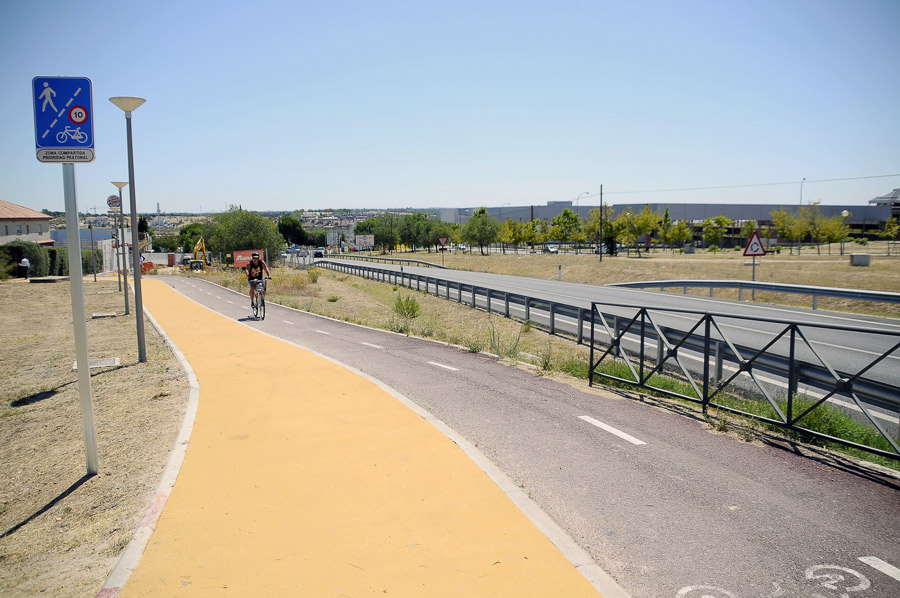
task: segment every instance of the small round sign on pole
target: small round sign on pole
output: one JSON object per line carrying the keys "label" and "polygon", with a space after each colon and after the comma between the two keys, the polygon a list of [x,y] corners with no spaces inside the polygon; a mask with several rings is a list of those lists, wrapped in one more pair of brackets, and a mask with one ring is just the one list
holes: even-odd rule
{"label": "small round sign on pole", "polygon": [[88,113],[86,109],[82,106],[77,105],[72,107],[69,111],[69,117],[71,121],[75,124],[82,124],[86,121],[88,117]]}
{"label": "small round sign on pole", "polygon": [[107,203],[108,207],[113,208],[118,208],[120,205],[120,198],[116,195],[110,195],[107,199]]}

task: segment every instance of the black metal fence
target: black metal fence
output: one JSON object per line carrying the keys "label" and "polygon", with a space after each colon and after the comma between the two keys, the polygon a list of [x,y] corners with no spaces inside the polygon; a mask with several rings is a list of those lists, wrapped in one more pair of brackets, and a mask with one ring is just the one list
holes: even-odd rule
{"label": "black metal fence", "polygon": [[[890,361],[900,359],[900,332],[866,328],[800,323],[782,320],[676,309],[638,308],[626,305],[594,302],[591,310],[590,361],[589,376],[591,386],[596,379],[613,380],[703,405],[704,412],[709,406],[759,420],[773,425],[900,461],[900,447],[891,433],[898,434],[900,391],[893,379],[897,366]],[[818,340],[826,333],[871,335],[873,350],[851,359],[839,351],[827,358],[822,348],[833,344]],[[829,415],[818,413],[829,409],[842,411],[862,426],[851,426],[850,433],[824,431],[820,421]],[[753,322],[754,342],[734,343],[735,330],[748,330],[747,322]],[[674,318],[691,320],[688,326],[680,322],[677,329],[667,322]],[[681,383],[677,388],[671,384],[673,378]],[[614,361],[616,367],[602,367]]]}

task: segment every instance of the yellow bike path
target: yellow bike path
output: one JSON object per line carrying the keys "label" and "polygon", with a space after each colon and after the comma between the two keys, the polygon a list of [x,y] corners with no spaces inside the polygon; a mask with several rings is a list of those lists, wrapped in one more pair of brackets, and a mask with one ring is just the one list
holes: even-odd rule
{"label": "yellow bike path", "polygon": [[144,305],[183,353],[195,372],[200,386],[199,408],[183,465],[147,548],[119,596],[467,596],[599,596],[598,592],[493,482],[454,442],[372,381],[297,346],[269,337],[193,303],[160,281],[146,278],[143,283]]}

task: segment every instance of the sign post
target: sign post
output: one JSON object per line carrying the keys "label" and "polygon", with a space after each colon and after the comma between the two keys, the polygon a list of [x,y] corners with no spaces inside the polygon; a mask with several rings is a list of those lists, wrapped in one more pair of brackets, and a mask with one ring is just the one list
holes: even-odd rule
{"label": "sign post", "polygon": [[437,238],[440,245],[442,261],[442,267],[444,264],[444,255],[445,251],[444,250],[449,239],[449,237],[445,236],[441,236]]}
{"label": "sign post", "polygon": [[[753,256],[752,269],[752,280],[755,281],[756,256],[766,256],[766,251],[759,236],[758,231],[754,231],[743,253],[744,256]],[[755,288],[752,292],[752,299],[755,299]]]}
{"label": "sign post", "polygon": [[67,238],[78,386],[81,406],[83,431],[88,475],[95,475],[99,468],[88,356],[87,328],[85,314],[81,246],[75,183],[74,162],[91,162],[94,158],[93,114],[91,80],[83,77],[34,77],[33,82],[36,156],[39,162],[62,163],[65,207],[66,212]]}

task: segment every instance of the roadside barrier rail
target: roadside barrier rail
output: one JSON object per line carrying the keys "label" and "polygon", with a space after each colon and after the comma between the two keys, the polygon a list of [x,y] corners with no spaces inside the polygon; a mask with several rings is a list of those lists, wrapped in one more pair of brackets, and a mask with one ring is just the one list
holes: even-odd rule
{"label": "roadside barrier rail", "polygon": [[381,256],[368,256],[350,255],[336,254],[334,255],[329,255],[325,258],[320,258],[316,261],[321,261],[321,259],[341,259],[360,260],[378,263],[403,264],[436,268],[441,269],[450,269],[449,267],[425,261],[408,259],[380,257]]}
{"label": "roadside barrier rail", "polygon": [[812,299],[812,309],[818,309],[817,301],[819,297],[824,297],[895,303],[900,303],[900,293],[836,288],[828,287],[747,281],[723,280],[666,280],[664,281],[647,281],[609,284],[608,286],[645,289],[650,288],[664,289],[681,287],[686,295],[689,288],[708,288],[710,297],[714,296],[714,289],[738,289],[739,296],[737,300],[742,301],[744,290],[777,292],[782,293],[810,295]]}
{"label": "roadside barrier rail", "polygon": [[[451,279],[453,274],[426,274],[326,258],[318,265],[357,276],[422,291],[492,313],[528,322],[555,335],[565,335],[590,346],[589,381],[606,378],[653,390],[716,408],[755,417],[776,425],[842,443],[894,459],[900,459],[900,448],[872,411],[872,405],[895,414],[890,419],[897,428],[897,413],[900,408],[900,387],[872,376],[877,366],[886,367],[886,358],[900,358],[900,332],[845,326],[796,323],[769,318],[598,302],[570,300],[564,302]],[[864,416],[887,441],[883,448],[871,447],[805,429],[802,421],[813,409],[838,396]],[[812,329],[839,331],[849,334],[868,334],[890,339],[890,349],[874,352],[869,364],[850,373],[831,366],[809,338]],[[746,385],[739,377],[764,386],[763,396],[775,412],[773,417],[760,417],[716,401],[728,385],[746,395]],[[766,324],[768,341],[756,347],[740,345],[721,332],[738,321]],[[664,372],[689,382],[696,397],[655,388],[653,375]],[[631,379],[605,374],[597,368],[602,360],[623,360],[631,373]],[[794,408],[802,386],[804,395],[816,396],[814,405],[798,414]],[[698,321],[691,326],[670,324],[673,315],[696,316]],[[631,353],[625,346],[635,346],[639,358],[627,362]],[[787,408],[778,404],[779,394],[786,394]]]}

